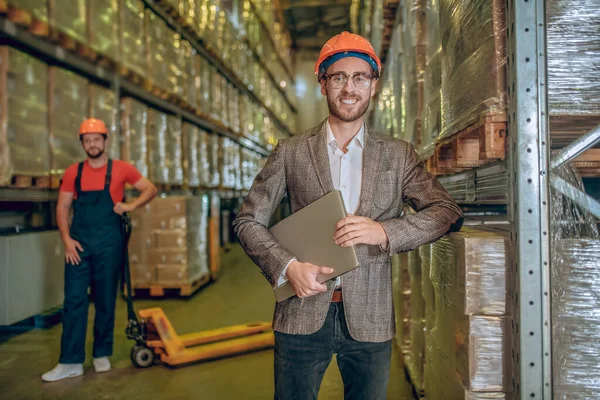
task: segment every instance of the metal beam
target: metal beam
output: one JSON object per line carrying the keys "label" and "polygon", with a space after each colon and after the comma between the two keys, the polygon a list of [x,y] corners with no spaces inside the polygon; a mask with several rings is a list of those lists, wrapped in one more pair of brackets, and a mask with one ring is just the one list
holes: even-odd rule
{"label": "metal beam", "polygon": [[554,169],[575,158],[588,149],[600,143],[600,124],[585,135],[581,137],[552,157],[550,169]]}
{"label": "metal beam", "polygon": [[551,183],[554,188],[570,199],[581,207],[593,214],[596,218],[600,219],[600,203],[592,197],[571,184],[559,176],[553,175],[551,178]]}
{"label": "metal beam", "polygon": [[515,255],[511,261],[516,281],[516,290],[513,296],[514,319],[512,328],[513,338],[513,390],[519,399],[552,399],[552,394],[550,268],[550,242],[549,219],[550,213],[549,190],[549,144],[547,94],[545,0],[507,0],[507,40],[509,103],[508,127],[510,134],[509,156],[510,198],[509,215],[512,227],[511,238],[512,246]]}

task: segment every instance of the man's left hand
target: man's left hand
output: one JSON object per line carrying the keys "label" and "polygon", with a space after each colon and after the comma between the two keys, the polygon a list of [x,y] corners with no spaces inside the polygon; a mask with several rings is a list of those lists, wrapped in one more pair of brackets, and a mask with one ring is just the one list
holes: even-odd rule
{"label": "man's left hand", "polygon": [[343,247],[347,247],[359,244],[376,245],[381,245],[385,247],[388,243],[388,238],[381,224],[366,217],[350,215],[336,223],[336,231],[334,235],[335,243]]}
{"label": "man's left hand", "polygon": [[125,213],[133,211],[134,207],[131,205],[126,203],[120,202],[114,205],[113,211],[119,215],[123,215],[123,213]]}

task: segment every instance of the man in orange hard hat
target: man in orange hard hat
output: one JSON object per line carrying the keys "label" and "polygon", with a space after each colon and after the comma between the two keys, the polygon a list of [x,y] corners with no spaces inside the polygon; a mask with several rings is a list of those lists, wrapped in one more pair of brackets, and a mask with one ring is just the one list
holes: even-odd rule
{"label": "man in orange hard hat", "polygon": [[[273,325],[275,332],[275,399],[316,399],[323,376],[334,354],[344,382],[345,399],[386,399],[391,353],[391,340],[396,332],[392,300],[391,255],[408,251],[435,240],[462,225],[462,212],[442,186],[428,173],[411,144],[371,130],[364,121],[381,69],[380,61],[369,42],[360,36],[344,32],[327,41],[314,68],[323,94],[327,98],[329,117],[319,125],[303,134],[280,141],[255,181],[234,223],[235,230],[246,252],[260,268],[274,288],[289,280],[297,296],[276,304]],[[332,269],[297,261],[294,255],[278,244],[267,228],[271,216],[286,192],[293,212],[301,209],[334,189],[340,190],[349,215],[338,223],[332,235],[336,243],[342,247],[355,246],[360,266],[334,280],[322,284],[317,281],[318,274],[331,274]],[[403,214],[404,204],[412,207],[417,213]]]}
{"label": "man in orange hard hat", "polygon": [[[103,121],[93,118],[83,121],[79,131],[79,139],[88,157],[86,161],[71,165],[65,172],[60,189],[57,207],[57,221],[65,249],[65,287],[63,317],[63,330],[59,363],[55,368],[41,376],[44,381],[54,381],[82,375],[85,356],[85,344],[88,319],[88,288],[92,286],[95,308],[93,362],[96,372],[105,372],[112,369],[108,357],[112,355],[115,309],[119,272],[124,260],[124,248],[121,215],[144,205],[153,199],[157,192],[156,187],[139,173],[135,167],[124,161],[109,159],[106,153],[108,131]],[[125,183],[130,184],[141,193],[135,201],[123,203]],[[68,219],[71,205],[73,205],[73,214],[70,229]]]}

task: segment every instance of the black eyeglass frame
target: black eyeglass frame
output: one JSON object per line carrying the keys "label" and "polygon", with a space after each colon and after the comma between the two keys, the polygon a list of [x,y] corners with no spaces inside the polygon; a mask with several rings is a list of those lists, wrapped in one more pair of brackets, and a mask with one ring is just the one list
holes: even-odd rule
{"label": "black eyeglass frame", "polygon": [[[355,73],[351,75],[348,75],[342,72],[338,72],[331,74],[322,74],[320,78],[326,78],[331,82],[330,78],[333,76],[340,75],[344,76],[344,81],[340,88],[343,88],[347,83],[349,78],[352,78],[354,86],[362,90],[366,90],[371,86],[371,82],[373,79],[378,80],[379,78],[378,74],[368,74],[360,72]],[[370,78],[366,81],[369,82],[366,87],[362,88],[355,84],[354,79],[357,76],[364,76]]]}

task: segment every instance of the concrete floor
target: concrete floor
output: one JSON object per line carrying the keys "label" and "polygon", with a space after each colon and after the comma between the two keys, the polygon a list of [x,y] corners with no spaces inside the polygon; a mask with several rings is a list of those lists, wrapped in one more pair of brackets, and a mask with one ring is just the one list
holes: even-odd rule
{"label": "concrete floor", "polygon": [[[267,350],[219,360],[176,368],[158,365],[142,370],[132,366],[129,356],[132,343],[125,338],[126,307],[123,298],[118,298],[114,353],[112,359],[113,371],[96,375],[91,364],[91,354],[87,355],[84,376],[53,383],[43,383],[40,378],[42,373],[54,367],[58,359],[60,338],[62,327],[58,325],[48,330],[36,330],[0,340],[0,399],[193,399],[273,399],[273,350]],[[162,307],[177,331],[184,333],[255,321],[271,321],[275,299],[267,282],[237,245],[222,258],[222,273],[219,280],[201,289],[189,299],[145,299],[136,301],[136,309]],[[393,357],[388,399],[414,399],[396,351]],[[343,384],[334,360],[327,371],[322,384],[319,399],[343,399]],[[89,320],[87,351],[91,353],[93,310],[91,306]]]}

